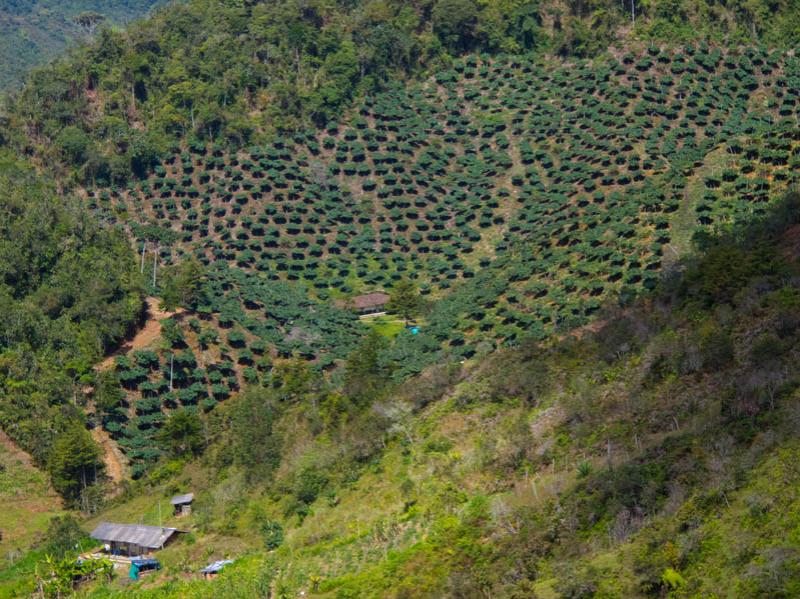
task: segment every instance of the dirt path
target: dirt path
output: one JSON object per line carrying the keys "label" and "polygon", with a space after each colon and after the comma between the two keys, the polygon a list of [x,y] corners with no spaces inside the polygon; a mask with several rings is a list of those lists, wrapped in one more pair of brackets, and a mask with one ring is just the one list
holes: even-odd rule
{"label": "dirt path", "polygon": [[117,356],[136,350],[145,348],[151,345],[161,334],[161,321],[165,319],[183,313],[182,308],[172,312],[164,311],[159,308],[159,299],[152,297],[146,298],[147,306],[147,313],[145,324],[136,334],[132,339],[127,341],[118,349],[103,360],[97,367],[98,370],[108,370],[114,365],[114,361]]}
{"label": "dirt path", "polygon": [[113,497],[119,494],[122,489],[120,483],[129,478],[129,468],[127,460],[117,445],[111,438],[107,432],[97,425],[91,432],[93,438],[103,452],[103,461],[105,465],[105,473],[116,487],[108,494]]}
{"label": "dirt path", "polygon": [[[115,351],[109,355],[97,366],[97,370],[107,370],[113,367],[115,358],[119,355],[123,355],[131,351],[143,349],[153,344],[161,335],[161,321],[182,313],[182,308],[172,312],[159,309],[159,299],[152,297],[146,298],[147,308],[145,323],[132,339],[128,340]],[[121,483],[129,478],[129,466],[128,461],[116,443],[105,430],[98,426],[91,430],[91,434],[103,453],[103,459],[106,470],[106,474],[116,487],[111,493],[112,497],[122,491]]]}

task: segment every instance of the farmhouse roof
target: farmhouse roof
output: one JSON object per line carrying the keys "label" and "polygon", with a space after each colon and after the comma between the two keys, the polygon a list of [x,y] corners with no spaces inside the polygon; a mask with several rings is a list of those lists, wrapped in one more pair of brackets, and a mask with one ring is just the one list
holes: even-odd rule
{"label": "farmhouse roof", "polygon": [[180,505],[187,504],[192,502],[194,497],[193,493],[186,493],[188,494],[178,495],[173,497],[169,502],[173,505]]}
{"label": "farmhouse roof", "polygon": [[389,295],[382,292],[373,292],[366,294],[357,296],[353,298],[353,304],[358,309],[363,309],[381,306],[387,303],[389,299]]}
{"label": "farmhouse roof", "polygon": [[178,530],[174,528],[169,528],[154,526],[124,524],[101,522],[92,532],[90,536],[95,539],[106,542],[129,543],[152,549],[161,548]]}
{"label": "farmhouse roof", "polygon": [[225,566],[233,563],[233,560],[219,560],[210,564],[201,570],[201,573],[215,573],[221,571]]}

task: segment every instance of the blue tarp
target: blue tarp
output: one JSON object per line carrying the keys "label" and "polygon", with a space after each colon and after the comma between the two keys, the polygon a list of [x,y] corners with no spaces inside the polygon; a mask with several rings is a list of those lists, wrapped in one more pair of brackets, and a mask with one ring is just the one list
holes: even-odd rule
{"label": "blue tarp", "polygon": [[154,558],[135,558],[131,560],[131,564],[135,564],[140,568],[153,568],[160,569],[160,564],[158,560]]}
{"label": "blue tarp", "polygon": [[161,566],[157,559],[151,558],[137,558],[132,560],[131,561],[131,565],[129,573],[129,577],[134,580],[138,579],[140,571],[145,570],[160,569]]}

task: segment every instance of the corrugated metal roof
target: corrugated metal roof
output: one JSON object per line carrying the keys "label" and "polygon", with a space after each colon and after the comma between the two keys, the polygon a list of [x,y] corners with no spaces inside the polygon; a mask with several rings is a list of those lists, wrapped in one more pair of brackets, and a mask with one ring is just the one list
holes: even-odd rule
{"label": "corrugated metal roof", "polygon": [[116,542],[129,543],[153,549],[162,547],[174,533],[179,532],[177,529],[154,526],[121,524],[102,522],[92,531],[90,536],[95,539],[106,542]]}
{"label": "corrugated metal roof", "polygon": [[218,572],[224,568],[225,566],[233,563],[233,560],[220,560],[208,565],[208,566],[201,570],[201,573],[214,573]]}
{"label": "corrugated metal roof", "polygon": [[193,493],[186,493],[188,494],[178,495],[172,498],[170,502],[173,505],[177,505],[184,504],[192,502],[194,497]]}

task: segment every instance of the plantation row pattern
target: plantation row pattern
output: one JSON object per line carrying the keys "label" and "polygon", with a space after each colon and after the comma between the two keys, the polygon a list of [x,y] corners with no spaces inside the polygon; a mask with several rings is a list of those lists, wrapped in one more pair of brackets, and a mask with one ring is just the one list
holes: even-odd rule
{"label": "plantation row pattern", "polygon": [[284,282],[263,280],[247,272],[222,266],[210,269],[203,287],[203,306],[195,312],[183,313],[162,322],[161,344],[149,349],[135,351],[116,357],[113,370],[125,395],[124,403],[102,417],[102,425],[117,441],[132,463],[132,474],[137,477],[162,454],[156,436],[171,411],[180,408],[190,411],[208,411],[247,384],[269,384],[273,360],[295,357],[314,362],[318,368],[326,368],[348,355],[365,331],[354,315],[348,311],[311,300],[301,288]]}
{"label": "plantation row pattern", "polygon": [[360,327],[332,302],[411,276],[436,302],[421,335],[401,338],[390,351],[400,373],[416,372],[444,351],[464,357],[530,336],[543,338],[562,328],[583,324],[610,298],[655,287],[661,267],[681,249],[676,239],[765,211],[768,201],[796,182],[800,155],[797,150],[800,59],[753,48],[737,54],[702,45],[673,51],[652,47],[605,61],[556,64],[523,57],[468,57],[420,86],[391,89],[367,100],[347,119],[319,131],[301,132],[232,154],[200,142],[177,148],[149,179],[126,188],[89,190],[90,205],[129,227],[139,246],[157,247],[165,264],[193,255],[212,268],[221,288],[235,293],[210,293],[200,312],[246,330],[270,315],[249,315],[247,294],[263,296],[250,304],[266,307],[289,288],[321,311],[300,334],[290,335],[288,321],[308,313],[298,299],[289,319],[258,336],[277,352],[295,351],[327,367],[358,337]]}

